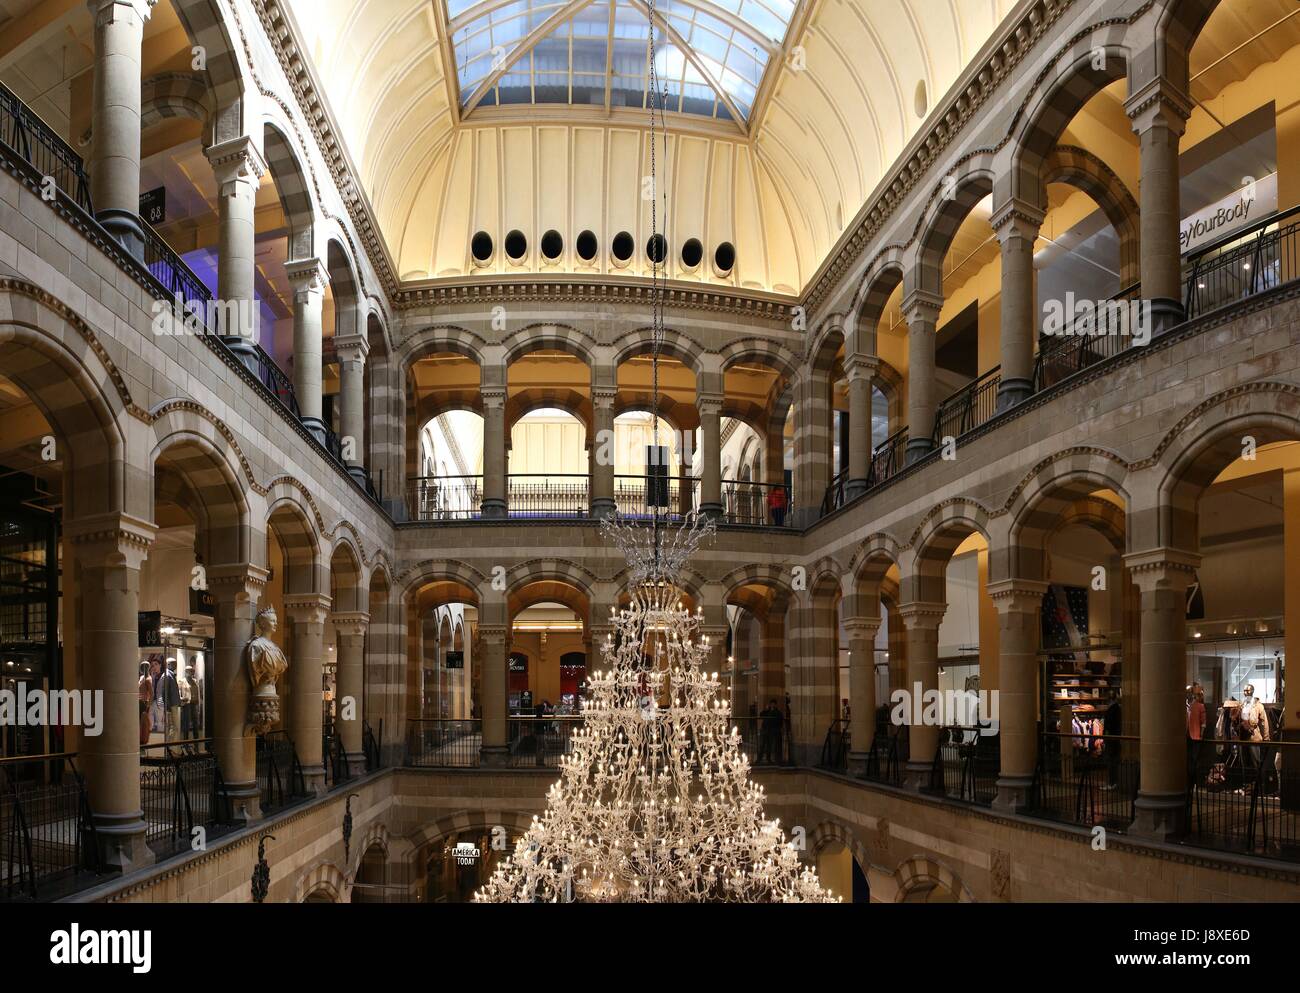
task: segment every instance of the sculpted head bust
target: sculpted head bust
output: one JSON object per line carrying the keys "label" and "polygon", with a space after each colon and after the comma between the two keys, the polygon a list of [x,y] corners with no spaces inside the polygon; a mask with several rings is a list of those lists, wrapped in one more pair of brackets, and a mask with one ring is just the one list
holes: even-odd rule
{"label": "sculpted head bust", "polygon": [[278,624],[278,616],[273,606],[267,606],[258,612],[255,619],[255,626],[258,633],[264,636],[268,635],[276,631]]}

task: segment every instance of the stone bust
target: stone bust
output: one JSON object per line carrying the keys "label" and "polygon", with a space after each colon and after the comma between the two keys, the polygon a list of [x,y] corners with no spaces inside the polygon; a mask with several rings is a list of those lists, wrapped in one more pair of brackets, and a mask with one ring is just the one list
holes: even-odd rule
{"label": "stone bust", "polygon": [[288,667],[288,661],[283,651],[269,636],[277,629],[278,619],[274,608],[269,606],[258,612],[255,621],[256,632],[245,647],[246,664],[253,690],[249,703],[247,725],[256,733],[264,733],[280,720],[280,707],[275,684]]}

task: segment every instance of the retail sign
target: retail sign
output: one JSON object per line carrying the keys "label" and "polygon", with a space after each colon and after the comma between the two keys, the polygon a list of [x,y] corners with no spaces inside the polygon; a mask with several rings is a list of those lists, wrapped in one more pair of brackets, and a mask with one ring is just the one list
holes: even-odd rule
{"label": "retail sign", "polygon": [[166,187],[160,187],[141,193],[139,200],[139,214],[149,224],[154,226],[164,223],[166,218]]}
{"label": "retail sign", "polygon": [[210,617],[214,616],[214,599],[210,591],[190,588],[190,614]]}
{"label": "retail sign", "polygon": [[480,858],[481,853],[477,845],[472,842],[458,842],[453,851],[456,861],[459,866],[469,866],[476,865]]}
{"label": "retail sign", "polygon": [[444,667],[448,669],[464,669],[464,651],[447,651],[445,658]]}
{"label": "retail sign", "polygon": [[508,665],[509,672],[524,673],[528,672],[528,663],[527,656],[517,653],[513,653],[509,656]]}
{"label": "retail sign", "polygon": [[1274,173],[1246,184],[1230,195],[1191,214],[1180,222],[1180,244],[1182,253],[1186,254],[1233,231],[1243,228],[1275,212],[1278,205],[1277,175]]}
{"label": "retail sign", "polygon": [[138,615],[138,646],[146,648],[161,647],[161,611],[140,611]]}

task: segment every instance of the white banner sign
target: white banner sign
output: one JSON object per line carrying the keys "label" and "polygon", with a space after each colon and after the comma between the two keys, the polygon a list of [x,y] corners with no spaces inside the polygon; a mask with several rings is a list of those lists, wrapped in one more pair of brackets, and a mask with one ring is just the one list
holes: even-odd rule
{"label": "white banner sign", "polygon": [[1277,210],[1278,196],[1277,177],[1276,173],[1258,179],[1219,201],[1197,211],[1183,220],[1180,225],[1181,253],[1186,254],[1235,230],[1246,227]]}

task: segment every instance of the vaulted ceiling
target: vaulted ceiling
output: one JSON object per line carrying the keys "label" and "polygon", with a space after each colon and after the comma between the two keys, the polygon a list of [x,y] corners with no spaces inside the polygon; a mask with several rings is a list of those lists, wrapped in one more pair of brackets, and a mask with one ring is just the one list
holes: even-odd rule
{"label": "vaulted ceiling", "polygon": [[1012,0],[661,0],[654,3],[656,73],[668,94],[667,139],[655,149],[648,139],[650,0],[288,0],[299,37],[321,83],[402,278],[412,280],[543,272],[649,276],[652,198],[644,195],[653,157],[667,211],[668,273],[678,279],[786,293],[799,292],[921,123],[1013,6]]}

